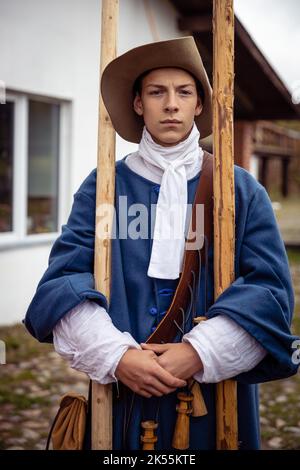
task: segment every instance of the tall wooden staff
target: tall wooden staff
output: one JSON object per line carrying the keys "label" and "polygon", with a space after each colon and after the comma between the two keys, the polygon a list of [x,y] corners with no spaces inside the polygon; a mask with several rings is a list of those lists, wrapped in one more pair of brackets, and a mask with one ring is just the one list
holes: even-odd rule
{"label": "tall wooden staff", "polygon": [[[96,226],[94,266],[95,288],[104,294],[109,302],[110,294],[111,266],[111,253],[110,234],[112,233],[113,213],[109,211],[105,216],[105,228],[106,236],[98,230],[103,212],[100,207],[114,206],[115,177],[115,132],[101,97],[101,92],[99,87],[99,109],[98,132],[97,167],[96,210]],[[92,382],[92,449],[99,450],[112,449],[112,394],[111,385],[102,385]],[[119,0],[102,0],[101,45],[100,78],[106,65],[116,57],[118,12]]]}
{"label": "tall wooden staff", "polygon": [[[215,300],[234,281],[235,219],[233,136],[234,49],[234,21],[233,0],[214,0],[213,7],[213,119],[214,175],[213,179],[214,191],[214,270]],[[217,384],[216,412],[217,434],[217,449],[237,449],[237,389],[236,382],[231,379]]]}

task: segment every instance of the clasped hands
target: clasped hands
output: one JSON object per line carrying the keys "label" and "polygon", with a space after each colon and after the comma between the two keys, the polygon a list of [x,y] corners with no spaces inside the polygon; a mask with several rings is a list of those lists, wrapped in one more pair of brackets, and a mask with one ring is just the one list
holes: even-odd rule
{"label": "clasped hands", "polygon": [[152,396],[161,396],[173,392],[178,388],[183,387],[187,384],[187,379],[191,378],[196,372],[202,370],[203,366],[198,354],[191,344],[187,343],[146,344],[145,344],[141,343],[141,349],[128,349],[121,358],[115,372],[115,377],[136,393],[142,396],[149,398]]}

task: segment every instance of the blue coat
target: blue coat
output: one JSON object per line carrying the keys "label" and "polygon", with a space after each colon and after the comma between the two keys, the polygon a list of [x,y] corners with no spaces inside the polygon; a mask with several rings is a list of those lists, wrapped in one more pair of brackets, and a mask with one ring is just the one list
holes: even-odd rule
{"label": "blue coat", "polygon": [[[245,169],[235,166],[236,251],[235,262],[236,281],[213,302],[213,246],[209,251],[208,290],[208,308],[205,313],[204,300],[204,282],[202,282],[197,303],[197,315],[206,314],[209,319],[220,314],[227,315],[252,335],[268,351],[266,357],[253,369],[236,377],[238,384],[238,412],[240,449],[259,449],[258,383],[288,377],[297,372],[297,367],[292,361],[292,343],[296,338],[290,334],[290,326],[294,305],[293,290],[286,253],[267,192]],[[95,290],[93,275],[96,169],[84,181],[74,196],[74,202],[67,224],[62,227],[62,233],[53,246],[49,259],[49,266],[39,284],[26,314],[25,323],[28,330],[40,341],[49,343],[52,339],[52,330],[59,319],[71,309],[87,298],[108,309],[106,297]],[[112,242],[112,280],[109,313],[115,326],[122,331],[129,331],[138,342],[144,342],[169,306],[178,280],[162,280],[149,278],[147,274],[152,242],[151,238],[125,239],[117,236]],[[122,159],[116,163],[116,220],[118,220],[119,196],[127,196],[127,204],[142,203],[147,207],[156,203],[160,186],[132,171]],[[215,449],[215,384],[203,384],[202,389],[209,415],[197,418],[191,417],[190,449]],[[126,438],[126,449],[139,449],[140,423],[144,418],[153,419],[157,408],[157,398],[146,399],[136,396]],[[175,420],[176,392],[162,397],[160,405],[157,449],[170,449]],[[125,401],[123,394],[118,399],[114,385],[114,449],[122,449],[122,435]],[[188,200],[192,202],[199,179],[199,174],[188,182]],[[128,224],[136,217],[128,217]],[[151,217],[149,217],[149,231],[151,226]],[[130,406],[130,396],[126,400]],[[187,331],[193,326],[190,322]]]}

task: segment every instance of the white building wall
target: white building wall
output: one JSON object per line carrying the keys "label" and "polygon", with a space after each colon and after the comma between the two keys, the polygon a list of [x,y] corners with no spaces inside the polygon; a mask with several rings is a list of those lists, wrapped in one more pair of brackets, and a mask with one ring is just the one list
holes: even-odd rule
{"label": "white building wall", "polygon": [[[99,74],[100,23],[101,1],[97,0],[10,0],[0,0],[0,80],[4,81],[7,89],[64,99],[71,102],[70,137],[69,141],[70,159],[68,171],[69,179],[65,184],[68,189],[62,223],[66,221],[72,202],[72,196],[83,179],[96,165]],[[47,261],[52,242],[37,245],[33,242],[29,246],[0,247],[0,325],[18,322],[23,318],[37,285],[47,265]],[[176,12],[168,0],[120,0],[120,13],[118,47],[119,54],[131,48],[158,39],[163,40],[183,35],[177,29]],[[136,146],[117,138],[117,159],[134,150]],[[18,161],[18,155],[15,155],[15,165]]]}

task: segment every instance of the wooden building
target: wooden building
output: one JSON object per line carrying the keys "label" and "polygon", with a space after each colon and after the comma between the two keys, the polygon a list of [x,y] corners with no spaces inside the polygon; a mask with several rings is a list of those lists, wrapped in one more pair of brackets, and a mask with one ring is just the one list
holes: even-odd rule
{"label": "wooden building", "polygon": [[[235,163],[255,173],[258,178],[267,188],[274,179],[274,172],[276,176],[275,180],[280,180],[280,190],[283,196],[287,196],[291,185],[293,191],[300,191],[300,184],[289,182],[292,168],[300,172],[300,133],[276,126],[272,121],[300,119],[300,106],[293,104],[290,93],[282,81],[261,52],[237,17],[235,19],[235,90],[234,113],[235,118],[234,127]],[[179,12],[178,26],[181,31],[194,36],[210,79],[212,81],[213,57],[212,9],[212,0],[171,0]],[[211,138],[204,142],[207,148],[211,150]],[[257,170],[252,168],[256,161]]]}

